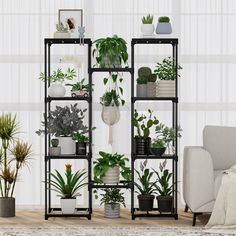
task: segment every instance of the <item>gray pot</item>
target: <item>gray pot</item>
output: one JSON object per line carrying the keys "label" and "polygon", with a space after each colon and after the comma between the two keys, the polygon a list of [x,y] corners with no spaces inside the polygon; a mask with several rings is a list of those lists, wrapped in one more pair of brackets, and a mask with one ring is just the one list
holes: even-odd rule
{"label": "gray pot", "polygon": [[156,29],[156,34],[170,34],[172,33],[172,29],[171,24],[170,22],[166,23],[158,23]]}
{"label": "gray pot", "polygon": [[120,216],[120,204],[118,203],[114,203],[116,204],[105,204],[104,208],[105,212],[105,217],[108,218],[119,218]]}
{"label": "gray pot", "polygon": [[61,147],[57,146],[59,147],[51,147],[49,148],[49,152],[50,156],[57,156],[61,155]]}
{"label": "gray pot", "polygon": [[136,96],[139,97],[147,97],[147,85],[145,84],[137,84],[136,86],[137,92]]}
{"label": "gray pot", "polygon": [[15,198],[5,198],[1,197],[0,200],[0,217],[14,217],[15,215]]}

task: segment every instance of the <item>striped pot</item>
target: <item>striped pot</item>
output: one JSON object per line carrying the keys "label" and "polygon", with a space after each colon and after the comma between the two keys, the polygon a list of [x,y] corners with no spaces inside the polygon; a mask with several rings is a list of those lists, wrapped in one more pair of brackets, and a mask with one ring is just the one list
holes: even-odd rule
{"label": "striped pot", "polygon": [[120,216],[120,204],[118,203],[114,203],[116,204],[105,204],[104,209],[104,214],[106,218],[119,218]]}

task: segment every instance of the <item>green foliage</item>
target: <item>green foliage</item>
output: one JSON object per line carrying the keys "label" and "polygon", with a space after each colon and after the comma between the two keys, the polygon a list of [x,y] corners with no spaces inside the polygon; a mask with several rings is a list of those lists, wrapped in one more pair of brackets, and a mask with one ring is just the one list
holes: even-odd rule
{"label": "green foliage", "polygon": [[149,108],[148,111],[149,115],[147,116],[143,114],[139,115],[139,114],[136,109],[135,109],[133,121],[134,123],[134,125],[137,129],[137,137],[146,139],[149,137],[150,133],[150,129],[153,125],[157,125],[159,124],[159,120],[155,117],[157,116],[153,116],[153,110],[152,112]]}
{"label": "green foliage", "polygon": [[113,154],[100,151],[99,153],[100,157],[95,161],[94,162],[94,181],[98,183],[103,183],[102,179],[105,175],[109,167],[114,168],[112,167],[119,166],[121,169],[121,174],[124,179],[128,181],[132,180],[131,179],[131,172],[129,167],[126,167],[126,166],[125,162],[130,160],[124,156],[117,153]]}
{"label": "green foliage", "polygon": [[153,15],[148,14],[145,18],[145,16],[142,17],[142,23],[145,24],[152,24],[153,22]]}
{"label": "green foliage", "polygon": [[74,173],[72,173],[71,169],[71,165],[68,164],[66,165],[65,180],[62,176],[56,169],[55,172],[57,173],[50,173],[51,177],[50,185],[53,187],[50,189],[58,193],[59,193],[59,197],[67,199],[76,198],[74,197],[79,196],[82,195],[77,192],[84,186],[88,184],[87,183],[83,183],[86,178],[85,173],[86,175],[86,171],[83,169],[84,170],[79,170]]}
{"label": "green foliage", "polygon": [[101,196],[100,205],[105,204],[111,204],[113,209],[115,204],[119,203],[126,207],[125,203],[125,199],[123,195],[125,193],[121,193],[121,190],[117,188],[106,188],[108,189],[103,189],[104,193],[101,194]]}
{"label": "green foliage", "polygon": [[82,90],[91,91],[92,89],[93,84],[84,84],[85,80],[85,79],[80,80],[82,81],[72,84],[66,84],[66,86],[70,86],[73,88],[70,90],[75,91]]}
{"label": "green foliage", "polygon": [[157,182],[155,186],[157,191],[158,192],[160,196],[171,196],[171,195],[173,192],[173,184],[168,183],[171,181],[172,174],[169,170],[165,168],[167,163],[166,160],[162,163],[160,163],[160,168],[159,166],[160,173],[157,171],[153,169],[155,173],[157,176]]}
{"label": "green foliage", "polygon": [[147,78],[143,78],[145,77],[141,78],[137,78],[137,84],[147,84],[148,81]]}
{"label": "green foliage", "polygon": [[[173,60],[171,60],[171,57],[170,57],[163,59],[162,63],[157,62],[156,69],[154,71],[155,75],[156,73],[158,77],[160,80],[174,80],[176,79],[176,71],[177,71],[183,68],[179,65],[175,66]],[[178,73],[177,76],[181,77],[180,76]]]}
{"label": "green foliage", "polygon": [[89,138],[82,133],[80,132],[75,132],[74,134],[73,132],[72,139],[75,140],[77,142],[83,143],[84,142],[88,142],[89,140]]}
{"label": "green foliage", "polygon": [[156,82],[157,76],[157,75],[152,73],[152,75],[151,73],[148,77],[148,82]]}
{"label": "green foliage", "polygon": [[134,184],[137,188],[139,190],[135,191],[135,192],[141,195],[150,195],[156,192],[154,186],[155,188],[156,181],[152,182],[151,179],[153,176],[154,172],[150,171],[150,169],[146,168],[147,161],[144,161],[144,162],[140,164],[140,167],[141,173],[136,170],[135,170],[138,175],[138,179],[139,183],[138,183],[135,182]]}
{"label": "green foliage", "polygon": [[101,98],[100,99],[100,104],[104,106],[118,106],[116,107],[120,106],[120,104],[124,105],[125,101],[121,99],[119,95],[115,89],[112,89],[112,90],[105,92]]}
{"label": "green foliage", "polygon": [[52,148],[53,147],[58,147],[59,143],[59,139],[55,138],[51,139]]}
{"label": "green foliage", "polygon": [[162,16],[158,18],[158,22],[161,23],[169,23],[170,22],[170,18],[166,16]]}
{"label": "green foliage", "polygon": [[102,38],[98,39],[92,43],[96,46],[95,47],[92,52],[94,58],[95,56],[97,64],[101,67],[104,68],[106,64],[105,62],[105,58],[108,57],[110,64],[114,66],[115,67],[116,62],[117,58],[118,58],[120,62],[124,62],[124,64],[126,64],[128,60],[128,56],[126,42],[123,38],[119,37],[116,34],[112,37]]}
{"label": "green foliage", "polygon": [[66,26],[65,28],[62,22],[60,22],[57,24],[56,25],[57,32],[61,32],[66,33],[68,32],[68,27]]}
{"label": "green foliage", "polygon": [[45,81],[45,79],[51,83],[59,82],[61,83],[65,81],[66,80],[72,80],[76,77],[76,73],[74,69],[68,68],[66,73],[64,73],[63,74],[62,69],[58,68],[57,70],[53,71],[51,76],[47,77],[43,72],[40,73],[39,78],[40,80]]}
{"label": "green foliage", "polygon": [[156,148],[162,148],[166,147],[166,142],[162,139],[156,139],[152,141],[151,146],[151,147]]}
{"label": "green foliage", "polygon": [[[88,132],[88,128],[83,122],[85,115],[84,113],[88,110],[86,109],[82,110],[78,108],[78,104],[76,102],[76,104],[68,106],[62,107],[58,106],[57,105],[55,110],[49,112],[47,119],[47,129],[48,127],[47,133],[57,137],[64,136],[68,137],[72,136],[73,133],[79,131],[83,133],[87,133]],[[39,135],[43,134],[46,131],[44,130],[39,129],[39,130],[35,132]],[[45,126],[45,121],[42,121],[42,125]]]}

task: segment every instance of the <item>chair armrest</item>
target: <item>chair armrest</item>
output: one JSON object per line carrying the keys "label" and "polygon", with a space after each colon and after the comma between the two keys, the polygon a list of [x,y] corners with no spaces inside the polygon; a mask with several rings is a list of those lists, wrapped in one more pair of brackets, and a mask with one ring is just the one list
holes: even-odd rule
{"label": "chair armrest", "polygon": [[208,203],[215,200],[214,195],[214,175],[212,158],[209,152],[201,147],[195,146],[189,146],[184,148],[183,171],[183,196],[186,203],[190,209],[194,212],[198,212],[199,208]]}

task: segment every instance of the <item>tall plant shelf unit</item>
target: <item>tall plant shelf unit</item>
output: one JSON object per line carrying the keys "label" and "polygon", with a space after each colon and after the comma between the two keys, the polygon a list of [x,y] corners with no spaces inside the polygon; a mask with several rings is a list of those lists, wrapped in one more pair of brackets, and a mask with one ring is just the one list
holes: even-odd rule
{"label": "tall plant shelf unit", "polygon": [[[51,84],[46,79],[44,89],[45,97],[44,101],[45,117],[47,117],[51,109],[51,103],[54,102],[64,101],[73,102],[88,102],[88,116],[89,138],[89,146],[87,155],[70,155],[50,156],[48,151],[50,146],[50,134],[47,133],[47,121],[45,118],[45,217],[46,221],[49,217],[85,217],[91,220],[92,208],[92,193],[90,190],[90,185],[87,186],[88,190],[88,207],[84,208],[77,208],[76,214],[64,214],[60,213],[61,208],[56,208],[52,207],[52,203],[50,186],[50,182],[51,162],[54,160],[58,161],[63,159],[74,160],[87,160],[88,170],[88,183],[92,182],[91,181],[91,175],[92,147],[92,91],[90,91],[88,97],[56,97],[56,98],[48,96],[48,88]],[[46,78],[50,76],[51,68],[51,46],[55,44],[75,44],[79,46],[84,46],[80,44],[80,40],[78,39],[69,38],[65,39],[45,38],[44,43],[45,56],[44,60],[45,66],[44,64]],[[88,49],[88,68],[91,68],[91,50],[92,42],[90,38],[84,39],[84,44]],[[88,69],[88,83],[92,84],[91,70]]]}
{"label": "tall plant shelf unit", "polygon": [[[131,42],[131,66],[132,70],[131,79],[131,160],[132,180],[132,184],[133,188],[131,192],[131,212],[133,221],[137,217],[174,217],[177,221],[178,217],[177,209],[178,205],[177,193],[178,191],[177,187],[178,163],[178,142],[177,138],[178,110],[178,80],[177,65],[176,68],[175,91],[175,97],[138,97],[134,96],[134,75],[135,53],[135,45],[143,45],[147,44],[149,45],[164,44],[168,44],[172,45],[172,56],[174,65],[178,64],[178,38],[133,38]],[[172,103],[172,127],[175,128],[176,133],[176,137],[173,143],[176,152],[172,155],[154,156],[156,155],[136,155],[134,151],[134,125],[133,120],[135,103],[140,101],[144,101],[148,102],[151,101],[155,102],[164,101],[168,101]],[[159,160],[164,159],[168,159],[172,161],[172,171],[173,175],[172,182],[174,185],[173,191],[174,201],[174,205],[172,213],[162,213],[157,212],[159,208],[154,208],[153,212],[144,213],[140,213],[138,208],[134,208],[134,174],[135,176],[134,168],[134,164],[137,159],[154,159]]]}

